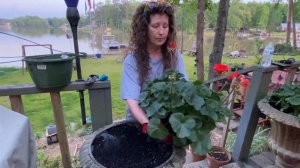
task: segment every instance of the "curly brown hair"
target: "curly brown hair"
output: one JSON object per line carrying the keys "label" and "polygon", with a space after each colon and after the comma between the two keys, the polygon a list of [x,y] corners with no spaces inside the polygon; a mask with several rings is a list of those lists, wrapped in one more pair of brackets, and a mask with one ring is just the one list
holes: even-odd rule
{"label": "curly brown hair", "polygon": [[150,22],[150,15],[157,14],[166,14],[169,19],[169,31],[168,36],[166,41],[161,48],[163,64],[164,64],[164,69],[175,69],[177,61],[176,50],[168,50],[168,43],[176,41],[175,18],[174,13],[174,8],[170,4],[166,2],[162,2],[158,1],[159,2],[150,1],[152,2],[145,2],[139,5],[132,19],[130,35],[129,46],[129,52],[132,52],[133,56],[135,57],[137,68],[139,75],[139,83],[141,87],[147,78],[150,69],[149,64],[149,53],[147,49],[148,35],[148,26]]}

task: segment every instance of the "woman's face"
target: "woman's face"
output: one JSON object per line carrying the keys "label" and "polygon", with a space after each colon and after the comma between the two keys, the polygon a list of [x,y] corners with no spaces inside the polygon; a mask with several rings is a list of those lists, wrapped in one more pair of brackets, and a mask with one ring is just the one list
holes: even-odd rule
{"label": "woman's face", "polygon": [[148,40],[149,38],[148,45],[150,47],[161,47],[166,41],[168,36],[169,30],[169,17],[165,14],[152,14],[154,15],[150,15],[150,22],[148,26]]}

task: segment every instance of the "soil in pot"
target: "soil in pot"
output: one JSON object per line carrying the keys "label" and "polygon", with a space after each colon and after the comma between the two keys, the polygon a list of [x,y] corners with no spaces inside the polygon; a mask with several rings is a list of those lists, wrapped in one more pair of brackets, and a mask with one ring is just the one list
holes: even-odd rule
{"label": "soil in pot", "polygon": [[172,145],[168,145],[159,140],[151,138],[147,135],[140,133],[140,125],[133,123],[128,123],[126,124],[119,125],[110,128],[97,135],[92,144],[92,153],[95,159],[102,165],[106,167],[113,168],[151,168],[159,166],[168,161],[172,155],[173,149]]}
{"label": "soil in pot", "polygon": [[229,163],[231,159],[231,154],[224,148],[216,146],[213,146],[212,150],[207,154],[207,158],[208,164],[210,168],[218,168]]}
{"label": "soil in pot", "polygon": [[221,161],[227,161],[229,159],[226,153],[227,152],[221,151],[212,151],[208,153],[210,156],[216,160]]}

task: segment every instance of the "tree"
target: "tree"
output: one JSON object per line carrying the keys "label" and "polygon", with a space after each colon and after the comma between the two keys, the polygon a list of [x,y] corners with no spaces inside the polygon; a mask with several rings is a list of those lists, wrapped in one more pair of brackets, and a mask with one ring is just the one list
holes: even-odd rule
{"label": "tree", "polygon": [[296,34],[295,18],[294,4],[293,0],[291,3],[291,12],[292,18],[291,16],[293,34],[292,33],[293,37],[293,48],[296,49],[297,49]]}
{"label": "tree", "polygon": [[288,44],[290,41],[291,24],[292,16],[292,6],[293,0],[288,0],[288,12],[287,23],[286,38],[286,43]]}
{"label": "tree", "polygon": [[281,5],[277,3],[278,4],[271,5],[270,8],[271,14],[269,15],[268,24],[266,28],[268,32],[272,32],[277,30],[277,26],[281,24],[280,23],[284,22],[284,18],[283,18],[285,11],[283,11],[283,5]]}
{"label": "tree", "polygon": [[205,24],[204,19],[205,1],[206,0],[198,0],[197,11],[197,25],[196,49],[196,60],[197,74],[197,78],[200,80],[204,80],[204,58],[203,45],[204,27]]}
{"label": "tree", "polygon": [[230,0],[221,0],[219,4],[218,16],[217,23],[216,27],[215,32],[214,42],[212,51],[209,57],[209,79],[213,77],[214,73],[213,72],[213,66],[218,63],[221,63],[222,56],[224,45],[225,37],[227,22]]}
{"label": "tree", "polygon": [[260,15],[259,19],[258,20],[257,27],[261,29],[266,29],[268,23],[269,15],[269,10],[268,6],[264,5],[262,6],[258,9],[258,11]]}
{"label": "tree", "polygon": [[232,1],[231,2],[230,9],[228,15],[228,20],[227,27],[229,30],[236,31],[240,30],[240,28],[249,28],[250,24],[249,25],[251,18],[251,13],[247,6],[243,3],[240,2],[240,0],[234,0]]}
{"label": "tree", "polygon": [[205,13],[205,19],[208,24],[208,27],[211,28],[215,28],[217,21],[217,17],[218,5],[217,3],[213,3],[210,9],[211,10],[206,10]]}

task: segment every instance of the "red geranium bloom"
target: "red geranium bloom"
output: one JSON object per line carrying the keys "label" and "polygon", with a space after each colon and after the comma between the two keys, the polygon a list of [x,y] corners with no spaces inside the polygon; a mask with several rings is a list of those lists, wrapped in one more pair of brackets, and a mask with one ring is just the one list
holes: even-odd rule
{"label": "red geranium bloom", "polygon": [[241,85],[246,88],[249,86],[250,80],[246,78],[243,78],[242,82],[241,80]]}
{"label": "red geranium bloom", "polygon": [[213,68],[215,71],[220,72],[227,72],[229,69],[228,65],[224,64],[215,64]]}
{"label": "red geranium bloom", "polygon": [[171,48],[176,48],[177,46],[176,42],[169,42],[168,46]]}
{"label": "red geranium bloom", "polygon": [[232,80],[234,78],[239,78],[240,75],[239,75],[237,71],[234,71],[234,72],[227,76],[227,77],[228,80]]}

